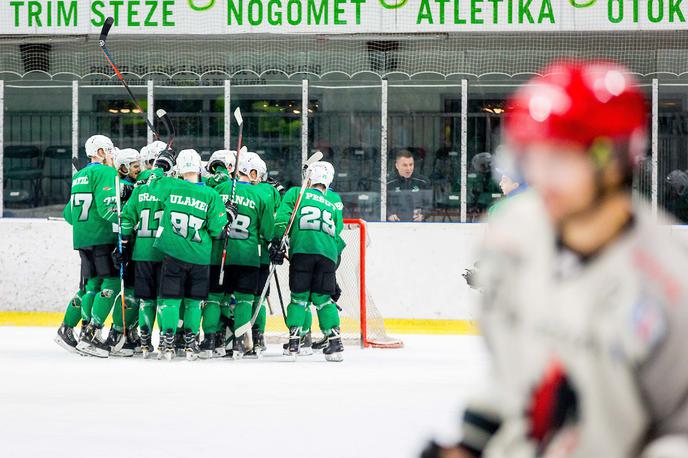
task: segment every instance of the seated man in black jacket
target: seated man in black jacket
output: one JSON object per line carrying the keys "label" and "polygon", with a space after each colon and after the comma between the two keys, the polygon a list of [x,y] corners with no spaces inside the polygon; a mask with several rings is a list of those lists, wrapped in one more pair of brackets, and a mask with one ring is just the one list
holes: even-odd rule
{"label": "seated man in black jacket", "polygon": [[418,176],[414,176],[414,157],[408,150],[401,150],[397,153],[395,162],[396,176],[392,180],[387,183],[388,214],[387,217],[388,221],[412,221],[419,222],[425,220],[424,209],[431,203],[432,195],[430,184],[424,177]]}

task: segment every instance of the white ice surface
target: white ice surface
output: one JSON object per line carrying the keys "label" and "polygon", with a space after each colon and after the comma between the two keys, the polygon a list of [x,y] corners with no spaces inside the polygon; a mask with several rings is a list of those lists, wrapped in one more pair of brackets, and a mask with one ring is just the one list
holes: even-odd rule
{"label": "white ice surface", "polygon": [[52,341],[55,329],[0,327],[0,457],[146,457],[319,457],[415,457],[426,440],[433,435],[447,438],[454,432],[463,399],[484,380],[487,358],[480,338],[453,336],[404,336],[406,348],[399,350],[363,350],[347,347],[344,363],[327,363],[321,354],[302,358],[295,362],[285,361],[274,344],[261,361],[150,361],[139,359],[101,359],[81,357],[64,351]]}

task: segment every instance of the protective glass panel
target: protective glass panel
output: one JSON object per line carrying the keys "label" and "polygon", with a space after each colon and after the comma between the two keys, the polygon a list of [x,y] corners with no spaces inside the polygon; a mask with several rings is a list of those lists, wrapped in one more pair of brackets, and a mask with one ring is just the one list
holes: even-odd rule
{"label": "protective glass panel", "polygon": [[71,180],[71,165],[72,149],[71,145],[72,95],[71,82],[27,81],[17,81],[5,84],[4,153],[4,186],[3,193],[5,217],[36,217],[61,216],[63,208],[68,199]]}
{"label": "protective glass panel", "polygon": [[133,148],[139,150],[147,143],[147,127],[144,117],[147,112],[147,87],[139,85],[130,87],[139,104],[138,108],[121,85],[102,86],[98,85],[84,85],[79,87],[79,163],[81,167],[90,160],[85,156],[84,144],[88,138],[97,134],[109,137],[116,148]]}
{"label": "protective glass panel", "polygon": [[[200,154],[203,161],[207,161],[214,150],[224,149],[224,90],[222,86],[203,86],[197,85],[192,87],[180,87],[156,86],[154,90],[155,110],[162,109],[166,111],[176,130],[176,135],[173,148],[177,151],[185,149],[194,149]],[[167,141],[168,133],[164,126],[160,126],[159,131],[163,141]]]}
{"label": "protective glass panel", "polygon": [[658,205],[669,212],[683,224],[688,223],[688,82],[683,83],[676,83],[660,84],[659,90],[658,145]]}
{"label": "protective glass panel", "polygon": [[[232,113],[237,107],[241,108],[244,125],[243,136],[243,143],[249,150],[257,153],[266,163],[269,176],[287,188],[301,185],[301,110],[302,100],[301,81],[272,82],[264,80],[240,80],[232,80],[231,95],[231,109]],[[232,114],[230,150],[235,150],[237,146],[238,126]]]}
{"label": "protective glass panel", "polygon": [[461,117],[461,82],[450,83],[414,82],[389,83],[387,185],[387,221],[460,221]]}
{"label": "protective glass panel", "polygon": [[380,221],[381,169],[380,153],[381,141],[381,85],[379,79],[376,83],[347,81],[320,81],[311,83],[309,93],[309,155],[318,150],[324,154],[324,160],[332,163],[335,169],[335,176],[331,187],[341,196],[344,206],[344,217],[349,218],[360,218],[370,221]]}

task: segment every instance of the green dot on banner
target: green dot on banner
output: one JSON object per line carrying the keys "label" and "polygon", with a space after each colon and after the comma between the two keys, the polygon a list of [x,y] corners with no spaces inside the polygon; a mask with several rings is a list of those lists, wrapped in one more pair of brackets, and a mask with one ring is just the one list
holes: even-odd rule
{"label": "green dot on banner", "polygon": [[396,2],[395,2],[388,0],[380,0],[381,5],[386,9],[395,9],[403,7],[408,1],[409,0],[396,0]]}
{"label": "green dot on banner", "polygon": [[569,3],[575,8],[584,8],[589,7],[593,5],[598,1],[596,0],[569,0]]}
{"label": "green dot on banner", "polygon": [[215,0],[209,0],[207,4],[206,5],[198,6],[195,3],[196,0],[187,0],[190,8],[195,11],[204,11],[209,9],[213,7],[215,3]]}

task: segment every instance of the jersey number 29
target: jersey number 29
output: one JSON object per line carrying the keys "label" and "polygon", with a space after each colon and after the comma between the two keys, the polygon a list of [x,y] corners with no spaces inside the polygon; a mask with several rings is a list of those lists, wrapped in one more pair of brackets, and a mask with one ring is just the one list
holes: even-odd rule
{"label": "jersey number 29", "polygon": [[299,228],[302,230],[309,230],[322,231],[331,236],[335,236],[335,225],[332,213],[326,210],[321,210],[320,208],[311,206],[305,206],[300,210],[301,217],[299,223]]}

